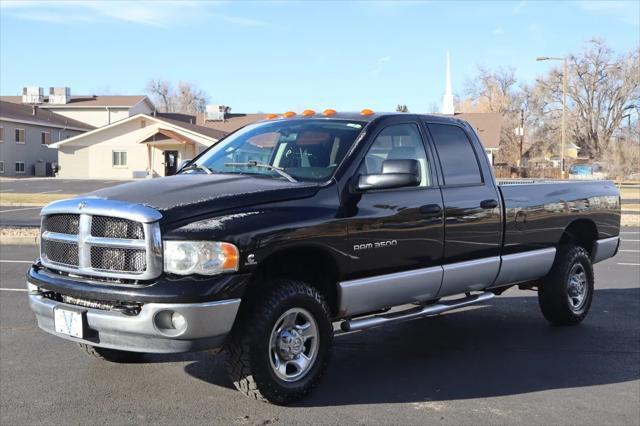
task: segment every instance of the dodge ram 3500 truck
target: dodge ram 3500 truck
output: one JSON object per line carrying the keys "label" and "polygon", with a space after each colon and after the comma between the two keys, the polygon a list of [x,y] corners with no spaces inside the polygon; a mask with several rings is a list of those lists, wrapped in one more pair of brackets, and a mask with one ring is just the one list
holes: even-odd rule
{"label": "dodge ram 3500 truck", "polygon": [[146,353],[169,353],[225,348],[229,374],[238,390],[253,398],[284,404],[305,396],[317,385],[329,361],[336,321],[347,332],[429,316],[488,300],[512,286],[537,290],[542,315],[554,325],[577,325],[587,316],[594,292],[593,264],[615,255],[619,246],[620,200],[617,188],[610,181],[496,181],[478,136],[469,124],[451,117],[407,114],[339,113],[329,109],[323,113],[286,114],[239,129],[193,159],[175,176],[128,183],[76,198],[51,203],[42,210],[41,253],[28,272],[28,297],[40,329],[79,344],[87,353],[111,361],[126,361]]}

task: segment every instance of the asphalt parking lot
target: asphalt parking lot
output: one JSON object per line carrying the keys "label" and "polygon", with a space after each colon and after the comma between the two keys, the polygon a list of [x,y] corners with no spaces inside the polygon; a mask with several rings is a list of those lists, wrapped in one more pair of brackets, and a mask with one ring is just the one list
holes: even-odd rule
{"label": "asphalt parking lot", "polygon": [[0,198],[2,193],[18,193],[41,194],[54,194],[58,193],[65,194],[80,194],[90,192],[102,188],[116,185],[128,182],[127,180],[96,180],[74,179],[48,178],[27,178],[11,179],[7,178],[0,180]]}
{"label": "asphalt parking lot", "polygon": [[512,290],[484,305],[438,317],[336,336],[334,357],[323,383],[309,399],[290,407],[278,407],[246,399],[234,390],[225,375],[222,355],[212,357],[204,353],[170,356],[149,356],[139,364],[108,364],[86,357],[73,344],[39,331],[29,310],[23,277],[29,261],[37,255],[35,246],[0,246],[0,424],[118,424],[141,423],[176,424],[337,424],[640,424],[640,228],[623,228],[621,251],[616,257],[596,265],[596,293],[589,317],[581,326],[565,328],[549,327],[539,312],[536,293]]}

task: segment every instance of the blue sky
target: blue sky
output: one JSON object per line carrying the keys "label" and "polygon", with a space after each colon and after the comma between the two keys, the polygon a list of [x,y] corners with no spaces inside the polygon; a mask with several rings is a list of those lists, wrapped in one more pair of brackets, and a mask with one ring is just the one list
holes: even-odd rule
{"label": "blue sky", "polygon": [[308,108],[319,109],[358,110],[366,106],[378,111],[393,110],[398,103],[407,104],[412,112],[425,112],[440,103],[444,89],[446,50],[451,52],[453,90],[460,94],[464,82],[481,63],[489,67],[514,66],[521,81],[532,81],[553,64],[534,61],[538,55],[561,56],[581,49],[585,41],[595,36],[604,38],[617,52],[626,52],[640,45],[640,1],[588,1],[410,2],[404,1],[306,2],[264,1],[228,2],[97,2],[69,1],[40,2],[0,0],[0,94],[17,95],[23,85],[70,86],[73,94],[141,94],[150,78],[193,82],[209,94],[211,102],[229,105],[236,112],[280,112]]}

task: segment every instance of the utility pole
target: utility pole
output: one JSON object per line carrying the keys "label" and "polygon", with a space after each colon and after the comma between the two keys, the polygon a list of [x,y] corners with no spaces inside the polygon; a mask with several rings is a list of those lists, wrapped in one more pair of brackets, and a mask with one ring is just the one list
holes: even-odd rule
{"label": "utility pole", "polygon": [[566,127],[566,108],[567,86],[567,73],[568,75],[567,59],[565,56],[563,59],[563,98],[562,121],[561,152],[561,175],[563,179],[565,176],[565,161]]}
{"label": "utility pole", "polygon": [[[565,175],[565,154],[566,132],[566,107],[567,91],[568,69],[568,64],[567,57],[537,57],[535,61],[539,61],[554,60],[563,61],[563,74],[562,89],[563,93],[562,98],[563,109],[562,107],[561,132],[561,172],[563,179]],[[596,156],[597,154],[597,144],[596,146]]]}
{"label": "utility pole", "polygon": [[519,153],[519,165],[522,166],[523,164],[523,149],[524,129],[524,108],[521,108],[521,123]]}

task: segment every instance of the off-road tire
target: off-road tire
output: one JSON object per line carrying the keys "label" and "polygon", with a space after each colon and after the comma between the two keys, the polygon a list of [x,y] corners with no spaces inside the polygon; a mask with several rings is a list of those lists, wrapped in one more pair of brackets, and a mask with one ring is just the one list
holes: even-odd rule
{"label": "off-road tire", "polygon": [[[592,262],[588,253],[584,248],[573,245],[561,245],[558,250],[553,266],[546,278],[542,280],[538,292],[539,305],[544,316],[551,324],[561,326],[576,325],[583,321],[588,314],[592,301],[594,290],[594,278]],[[569,300],[568,291],[570,273],[575,264],[581,264],[586,276],[586,295],[583,304],[579,309],[575,309]]]}
{"label": "off-road tire", "polygon": [[[327,367],[331,354],[333,338],[333,329],[330,310],[324,297],[317,289],[303,282],[288,280],[275,280],[264,284],[264,291],[256,295],[241,309],[238,320],[225,345],[227,371],[236,388],[245,395],[253,399],[284,405],[304,398],[318,385]],[[269,340],[275,323],[282,314],[291,308],[303,308],[312,314],[317,324],[319,337],[317,357],[307,374],[295,382],[286,382],[277,377],[270,364]]]}
{"label": "off-road tire", "polygon": [[139,352],[135,352],[111,349],[88,345],[81,343],[77,343],[83,352],[90,356],[106,361],[117,363],[132,363],[140,361],[144,354]]}

